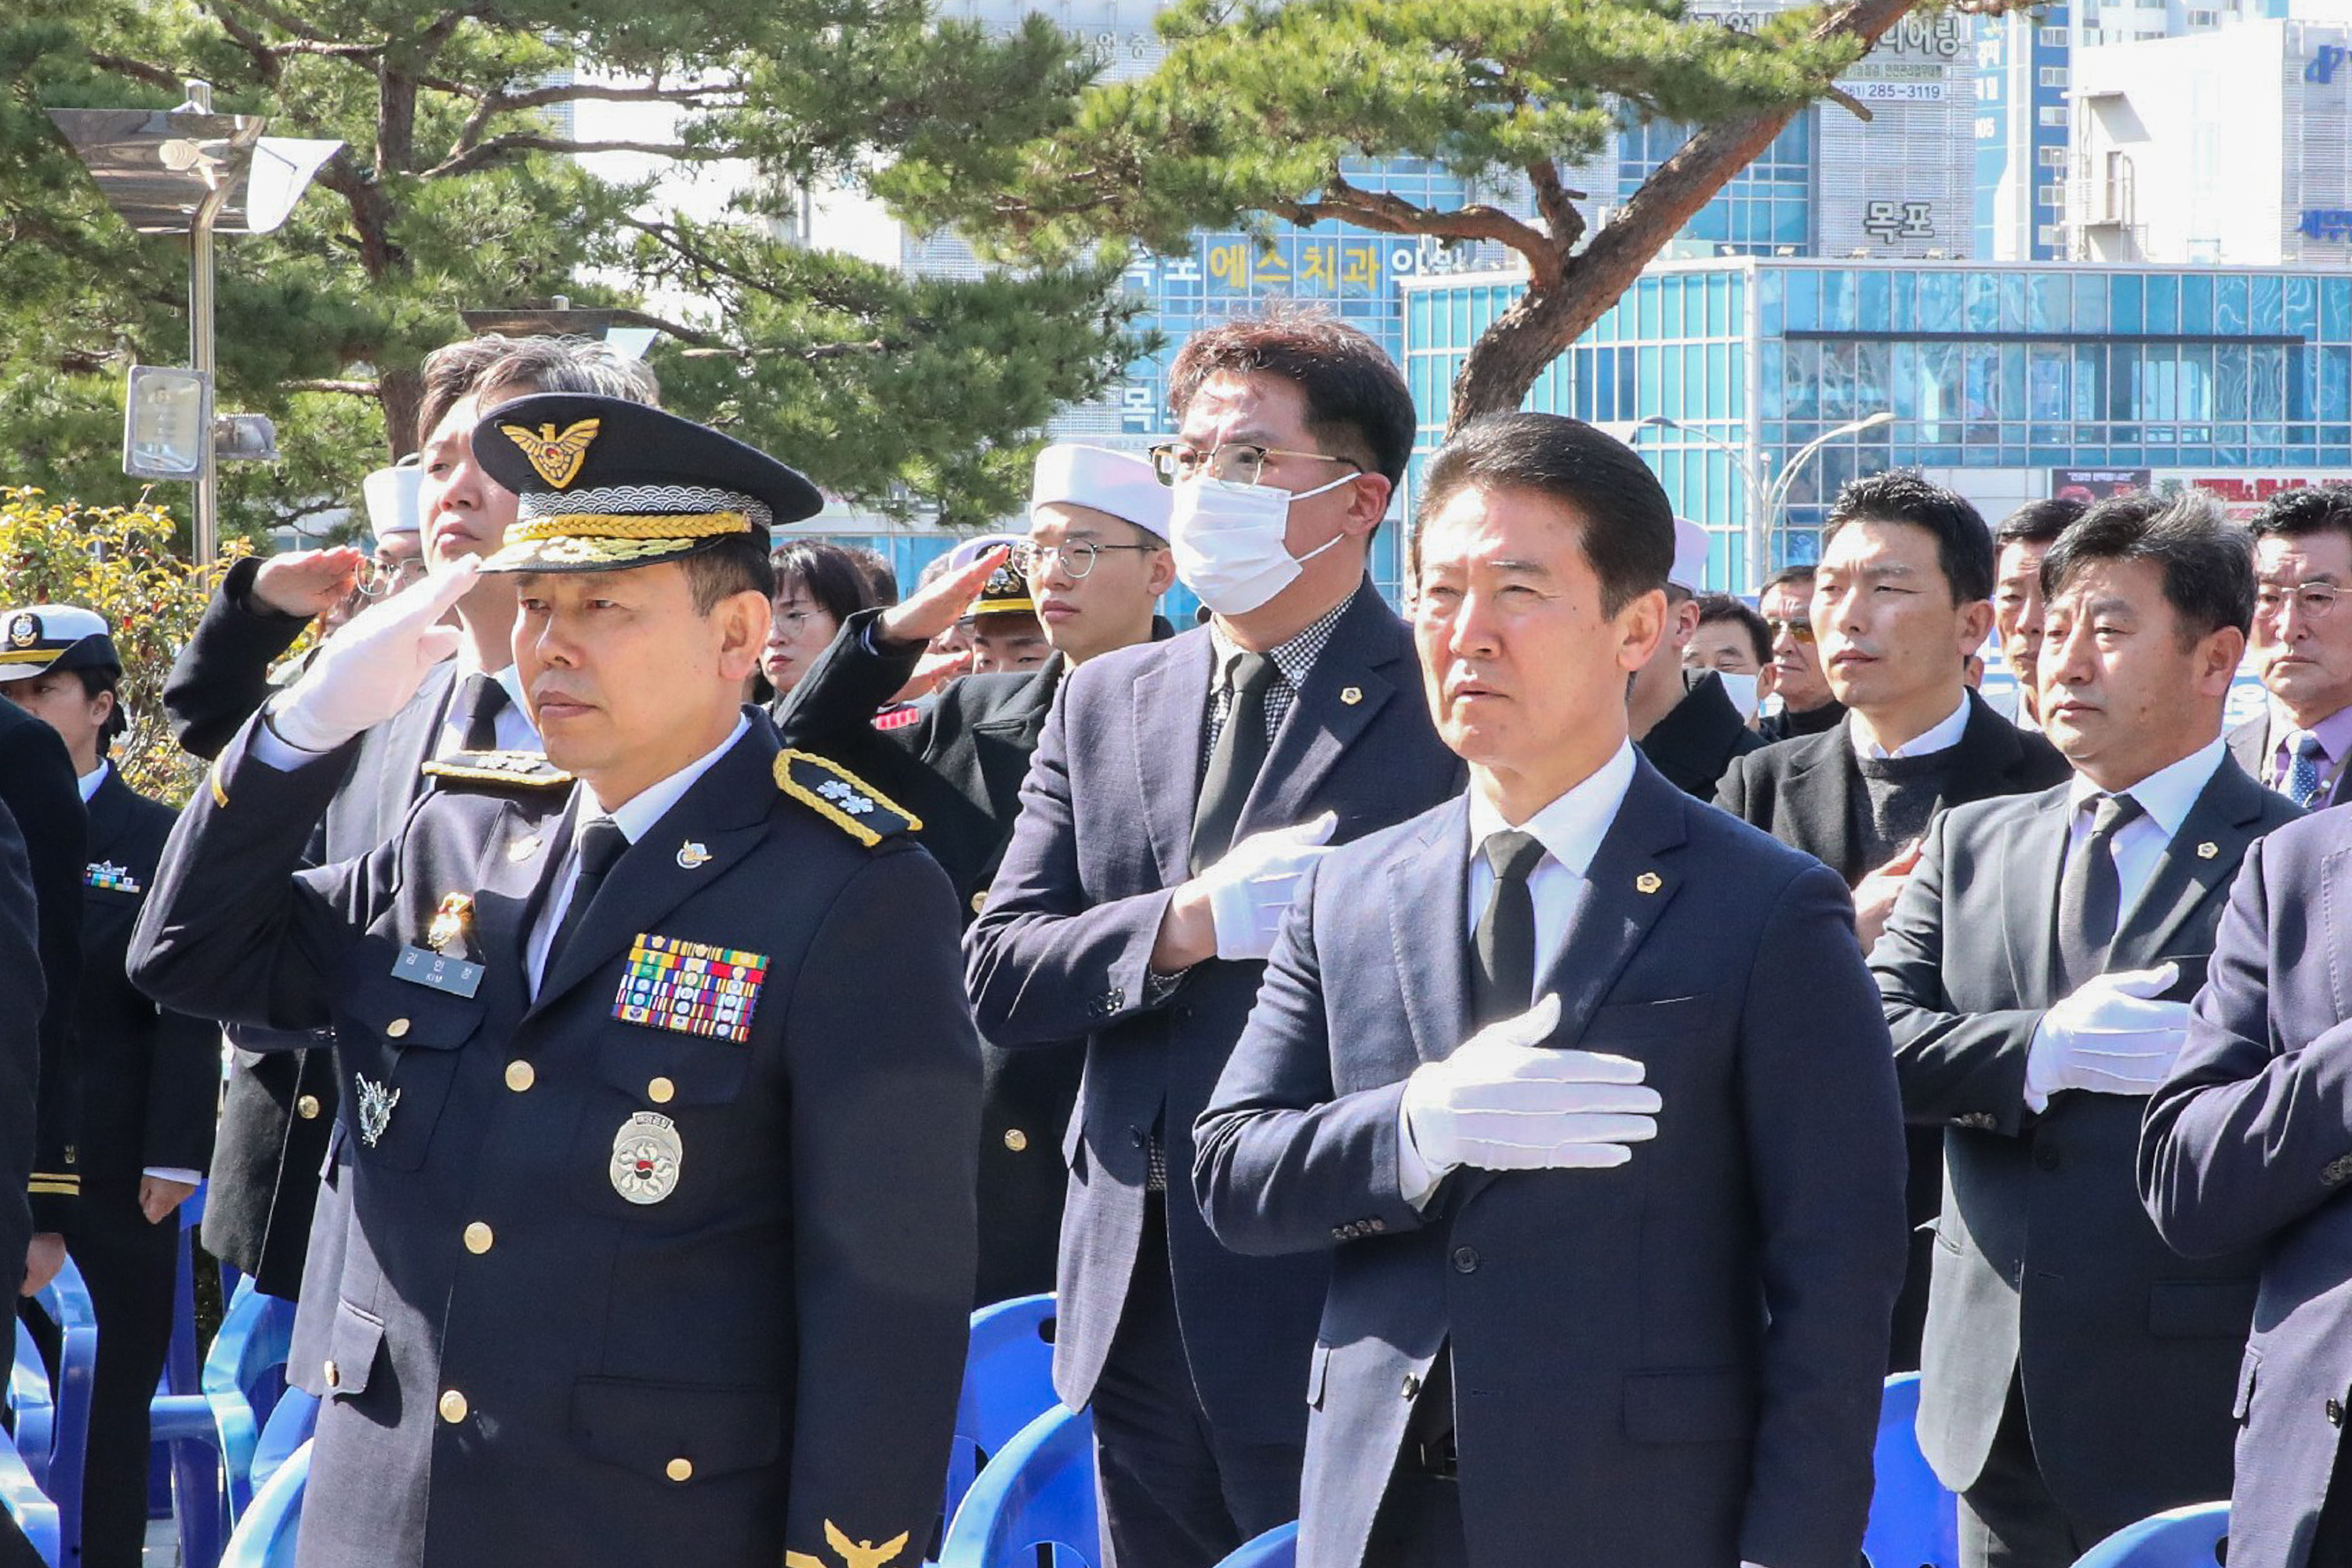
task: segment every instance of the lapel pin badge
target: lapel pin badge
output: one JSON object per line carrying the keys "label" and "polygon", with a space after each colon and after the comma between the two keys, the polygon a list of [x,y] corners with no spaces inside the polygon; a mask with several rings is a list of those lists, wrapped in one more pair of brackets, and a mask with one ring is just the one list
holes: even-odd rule
{"label": "lapel pin badge", "polygon": [[1340,700],[1344,705],[1352,706],[1358,705],[1362,701],[1364,694],[1360,686],[1350,685],[1343,689],[1339,694]]}
{"label": "lapel pin badge", "polygon": [[677,864],[682,868],[691,870],[699,868],[713,858],[706,846],[697,841],[688,840],[682,844],[677,854]]}
{"label": "lapel pin badge", "polygon": [[2212,841],[2204,841],[2198,845],[2195,852],[2200,858],[2210,860],[2219,857],[2219,845]]}
{"label": "lapel pin badge", "polygon": [[354,1074],[359,1099],[359,1117],[361,1139],[364,1145],[371,1148],[376,1146],[388,1126],[394,1110],[402,1094],[399,1089],[373,1082],[363,1075]]}
{"label": "lapel pin badge", "polygon": [[1653,895],[1660,891],[1664,885],[1662,878],[1654,871],[1645,871],[1636,878],[1634,886],[1639,892],[1644,895]]}
{"label": "lapel pin badge", "polygon": [[465,935],[473,919],[474,902],[470,896],[462,892],[451,892],[443,899],[430,922],[427,936],[428,946],[436,952],[446,953],[451,944],[459,942]]}

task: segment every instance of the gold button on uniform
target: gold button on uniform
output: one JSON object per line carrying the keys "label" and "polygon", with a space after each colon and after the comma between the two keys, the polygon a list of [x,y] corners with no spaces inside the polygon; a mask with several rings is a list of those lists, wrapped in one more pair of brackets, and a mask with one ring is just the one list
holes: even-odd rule
{"label": "gold button on uniform", "polygon": [[410,1020],[405,1017],[399,1017],[391,1021],[386,1026],[385,1033],[387,1037],[394,1039],[404,1038],[410,1031],[411,1026]]}
{"label": "gold button on uniform", "polygon": [[306,1094],[298,1098],[295,1109],[299,1117],[304,1120],[314,1120],[320,1115],[321,1109],[320,1101],[316,1096]]}
{"label": "gold button on uniform", "polygon": [[987,889],[973,892],[971,900],[971,908],[975,914],[984,912],[989,895]]}
{"label": "gold button on uniform", "polygon": [[454,1425],[465,1420],[468,1413],[468,1403],[461,1392],[452,1389],[443,1392],[437,1403],[438,1413],[444,1421]]}
{"label": "gold button on uniform", "polygon": [[491,1249],[494,1243],[494,1235],[490,1226],[481,1222],[473,1222],[467,1226],[463,1233],[464,1245],[469,1252],[478,1255],[485,1254]]}
{"label": "gold button on uniform", "polygon": [[668,1479],[675,1482],[683,1483],[691,1479],[695,1469],[690,1460],[682,1457],[670,1459],[666,1468],[666,1473]]}
{"label": "gold button on uniform", "polygon": [[676,1090],[673,1081],[666,1077],[656,1077],[648,1082],[646,1092],[648,1099],[655,1104],[667,1104],[674,1098]]}
{"label": "gold button on uniform", "polygon": [[1003,1143],[1008,1150],[1016,1152],[1024,1151],[1028,1145],[1028,1137],[1023,1130],[1016,1128],[1007,1130],[1003,1135]]}
{"label": "gold button on uniform", "polygon": [[518,1059],[509,1062],[505,1068],[504,1080],[509,1089],[520,1093],[529,1090],[535,1083],[535,1069],[529,1061]]}
{"label": "gold button on uniform", "polygon": [[325,1385],[331,1389],[339,1388],[341,1381],[340,1369],[336,1362],[328,1358],[322,1364],[322,1376]]}

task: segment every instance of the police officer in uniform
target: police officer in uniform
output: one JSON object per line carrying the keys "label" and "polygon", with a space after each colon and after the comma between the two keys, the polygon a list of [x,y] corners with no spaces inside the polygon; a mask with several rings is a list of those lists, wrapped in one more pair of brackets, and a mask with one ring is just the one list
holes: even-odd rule
{"label": "police officer in uniform", "polygon": [[[175,837],[140,931],[134,975],[159,997],[290,1027],[333,1026],[351,1184],[322,1407],[299,1543],[304,1566],[666,1561],[807,1568],[912,1568],[934,1521],[967,1337],[979,1063],[956,964],[953,893],[887,798],[853,776],[782,750],[765,719],[739,706],[768,626],[767,531],[816,511],[818,492],[782,464],[696,425],[618,399],[551,393],[499,405],[474,430],[473,452],[521,501],[499,552],[446,571],[359,617],[227,747]],[[520,596],[514,650],[546,757],[497,752],[429,764],[457,786],[429,794],[390,840],[360,860],[299,872],[303,840],[339,781],[348,740],[398,708],[451,633],[434,625],[478,570],[512,574]],[[889,986],[856,983],[879,953],[893,966]]]}
{"label": "police officer in uniform", "polygon": [[170,1340],[179,1229],[174,1213],[201,1180],[209,1157],[220,1072],[219,1030],[212,1022],[162,1010],[129,983],[127,942],[177,813],[133,791],[106,758],[108,743],[127,725],[120,697],[121,661],[104,618],[82,607],[43,604],[25,610],[40,629],[26,650],[47,660],[0,665],[0,692],[58,732],[78,774],[89,827],[82,915],[83,969],[76,1012],[85,1099],[79,1150],[83,1200],[69,1249],[89,1289],[100,1328],[84,1484],[83,1563],[137,1567],[143,1549],[149,1444],[148,1405],[163,1369]]}
{"label": "police officer in uniform", "polygon": [[[817,752],[874,780],[922,820],[919,837],[948,871],[969,911],[978,914],[1018,817],[1020,787],[1060,685],[1070,669],[1112,649],[1174,635],[1152,606],[1175,579],[1167,537],[1171,495],[1144,458],[1101,448],[1061,443],[1041,451],[1033,474],[1030,536],[1013,550],[989,549],[897,606],[855,614],[780,706],[778,724],[787,744]],[[1085,1047],[1076,1039],[1063,1047],[1005,1050],[982,1041],[984,1087],[980,1161],[978,1305],[1053,1289],[1067,1171],[1059,1148],[1076,1100]],[[1039,614],[1055,652],[1036,670],[964,676],[912,708],[879,714],[913,675],[929,639],[962,617],[974,618],[993,609]]]}

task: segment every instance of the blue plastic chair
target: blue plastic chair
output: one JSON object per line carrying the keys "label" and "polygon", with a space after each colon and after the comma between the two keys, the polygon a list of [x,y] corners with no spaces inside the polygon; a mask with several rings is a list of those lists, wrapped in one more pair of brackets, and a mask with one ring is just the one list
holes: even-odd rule
{"label": "blue plastic chair", "polygon": [[1919,1373],[1910,1372],[1885,1379],[1874,1458],[1875,1480],[1864,1540],[1864,1551],[1874,1568],[1958,1568],[1957,1499],[1940,1485],[1918,1447],[1916,1428],[1919,1399]]}
{"label": "blue plastic chair", "polygon": [[959,1398],[942,1517],[950,1521],[982,1468],[1030,1422],[1056,1404],[1051,1380],[1055,1302],[1050,1293],[994,1303],[971,1314],[967,1365]]}
{"label": "blue plastic chair", "polygon": [[1222,1562],[1218,1568],[1294,1568],[1297,1555],[1297,1542],[1299,1526],[1295,1521],[1276,1528],[1244,1543]]}
{"label": "blue plastic chair", "polygon": [[936,1568],[1011,1568],[1032,1562],[1037,1546],[1053,1546],[1057,1568],[1076,1564],[1095,1568],[1100,1559],[1090,1417],[1058,1405],[1026,1426],[998,1451],[971,1488],[948,1531]]}
{"label": "blue plastic chair", "polygon": [[58,1328],[58,1372],[53,1384],[28,1329],[19,1321],[12,1380],[13,1403],[19,1415],[16,1446],[34,1480],[58,1508],[63,1553],[68,1561],[79,1560],[83,1480],[94,1378],[98,1333],[94,1307],[78,1268],[69,1256],[56,1279],[31,1300]]}
{"label": "blue plastic chair", "polygon": [[2075,1568],[2215,1568],[2221,1560],[2218,1549],[2227,1537],[2230,1506],[2224,1501],[2176,1508],[2127,1526],[2099,1542],[2076,1562]]}
{"label": "blue plastic chair", "polygon": [[305,1443],[294,1450],[269,1480],[255,1493],[252,1503],[229,1540],[221,1562],[221,1568],[293,1568],[301,1507],[311,1458],[310,1444]]}
{"label": "blue plastic chair", "polygon": [[[49,1568],[58,1568],[65,1559],[58,1506],[41,1489],[6,1432],[0,1430],[0,1505]],[[14,1394],[15,1381],[12,1376],[5,1384],[10,1408],[15,1408]]]}
{"label": "blue plastic chair", "polygon": [[[172,1449],[183,1568],[213,1568],[222,1555],[229,1531],[248,1507],[255,1489],[268,1475],[260,1459],[264,1417],[279,1401],[292,1331],[293,1304],[253,1291],[248,1280],[239,1282],[193,1393],[161,1392],[150,1405],[151,1439]],[[308,1435],[307,1430],[274,1449],[273,1463]]]}

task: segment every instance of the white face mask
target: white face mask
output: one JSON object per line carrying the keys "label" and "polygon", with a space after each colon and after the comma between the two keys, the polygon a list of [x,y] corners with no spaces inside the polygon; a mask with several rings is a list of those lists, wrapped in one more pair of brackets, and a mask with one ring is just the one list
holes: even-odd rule
{"label": "white face mask", "polygon": [[1753,721],[1756,716],[1759,701],[1758,688],[1759,679],[1759,675],[1717,671],[1729,699],[1739,710],[1744,721]]}
{"label": "white face mask", "polygon": [[1179,578],[1215,614],[1245,615],[1270,601],[1302,574],[1302,564],[1339,543],[1344,532],[1300,557],[1290,556],[1285,538],[1291,502],[1318,495],[1361,477],[1352,473],[1317,489],[1295,493],[1273,486],[1243,484],[1204,477],[1177,485],[1173,501],[1170,541]]}

